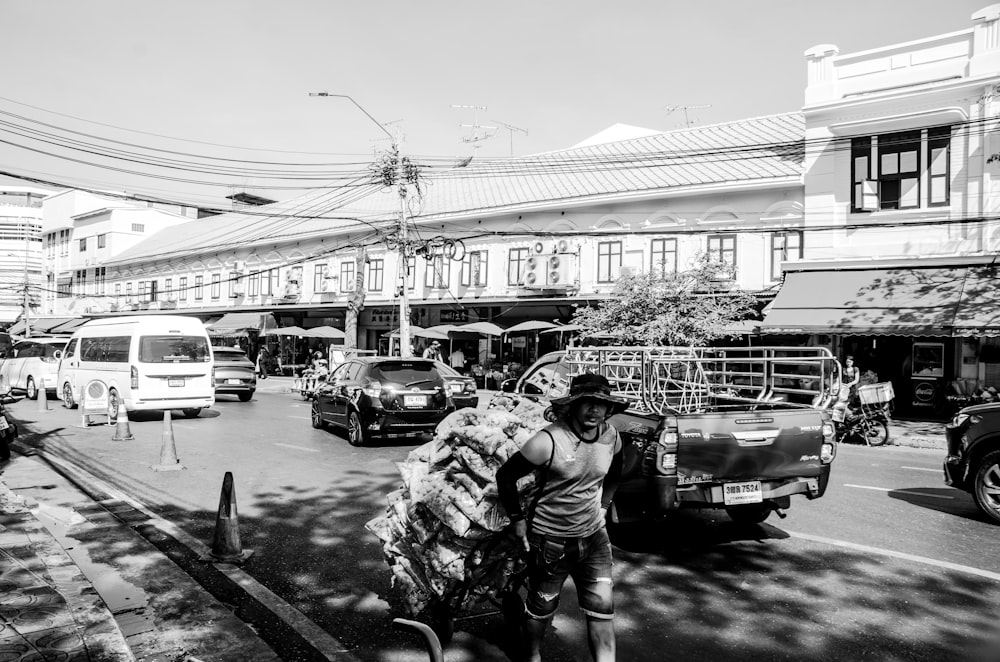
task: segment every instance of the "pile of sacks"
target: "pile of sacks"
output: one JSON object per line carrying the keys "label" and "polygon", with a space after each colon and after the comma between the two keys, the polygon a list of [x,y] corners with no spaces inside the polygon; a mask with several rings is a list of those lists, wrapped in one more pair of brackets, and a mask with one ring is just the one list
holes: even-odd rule
{"label": "pile of sacks", "polygon": [[[392,576],[392,605],[407,616],[416,617],[430,609],[443,607],[453,611],[471,611],[483,606],[506,587],[511,576],[524,568],[513,541],[502,532],[510,523],[498,499],[495,476],[497,469],[546,423],[543,406],[530,400],[504,396],[494,399],[487,410],[467,408],[452,413],[439,424],[433,440],[413,450],[399,466],[403,485],[388,496],[389,506],[385,515],[369,521],[365,527],[380,539]],[[525,509],[534,491],[534,475],[523,477],[517,486]]]}

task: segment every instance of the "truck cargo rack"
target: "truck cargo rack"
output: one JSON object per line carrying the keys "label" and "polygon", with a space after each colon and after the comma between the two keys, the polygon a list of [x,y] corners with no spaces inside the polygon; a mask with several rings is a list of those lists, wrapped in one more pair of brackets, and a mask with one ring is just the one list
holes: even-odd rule
{"label": "truck cargo rack", "polygon": [[740,408],[796,407],[825,409],[837,398],[840,380],[840,366],[828,348],[820,347],[681,347],[660,346],[656,347],[576,347],[567,351],[566,359],[573,375],[591,372],[604,375],[609,381],[614,394],[628,400],[632,409],[660,414],[682,414]]}

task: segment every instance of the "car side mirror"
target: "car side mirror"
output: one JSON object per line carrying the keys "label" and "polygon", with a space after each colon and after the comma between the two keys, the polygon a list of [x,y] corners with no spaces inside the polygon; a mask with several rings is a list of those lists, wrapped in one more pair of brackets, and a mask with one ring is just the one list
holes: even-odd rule
{"label": "car side mirror", "polygon": [[63,358],[63,354],[62,350],[55,350],[53,354],[54,359],[58,361],[62,359]]}
{"label": "car side mirror", "polygon": [[507,393],[513,393],[516,391],[517,381],[516,379],[510,379],[504,380],[501,384],[501,391]]}

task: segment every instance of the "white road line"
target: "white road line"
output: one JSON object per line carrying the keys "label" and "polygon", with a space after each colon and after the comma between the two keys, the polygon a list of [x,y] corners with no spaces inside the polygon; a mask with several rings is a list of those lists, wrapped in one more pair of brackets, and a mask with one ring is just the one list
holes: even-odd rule
{"label": "white road line", "polygon": [[931,494],[912,490],[885,488],[880,487],[851,484],[844,484],[845,487],[851,487],[859,489],[863,489],[886,492],[893,492],[901,494],[908,494],[922,497],[943,499],[952,500],[956,497],[951,496]]}
{"label": "white road line", "polygon": [[791,536],[802,539],[841,547],[861,552],[876,554],[925,564],[940,568],[946,569],[973,575],[1000,582],[1000,573],[993,572],[972,567],[915,555],[833,539],[785,530]]}
{"label": "white road line", "polygon": [[306,451],[311,452],[320,452],[320,450],[316,449],[303,447],[289,444],[279,443],[275,443],[274,445],[280,446],[288,448]]}
{"label": "white road line", "polygon": [[919,467],[905,466],[901,466],[902,470],[903,469],[918,471],[923,471],[937,473],[942,473],[942,468],[931,468]]}

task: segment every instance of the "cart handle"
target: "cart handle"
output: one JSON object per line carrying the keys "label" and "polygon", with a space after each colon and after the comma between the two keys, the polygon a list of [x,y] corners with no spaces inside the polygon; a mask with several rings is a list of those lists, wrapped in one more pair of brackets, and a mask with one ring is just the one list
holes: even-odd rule
{"label": "cart handle", "polygon": [[443,649],[437,636],[429,626],[423,623],[407,619],[399,618],[394,618],[393,623],[400,628],[410,628],[415,630],[424,637],[427,651],[430,656],[431,662],[444,662]]}

